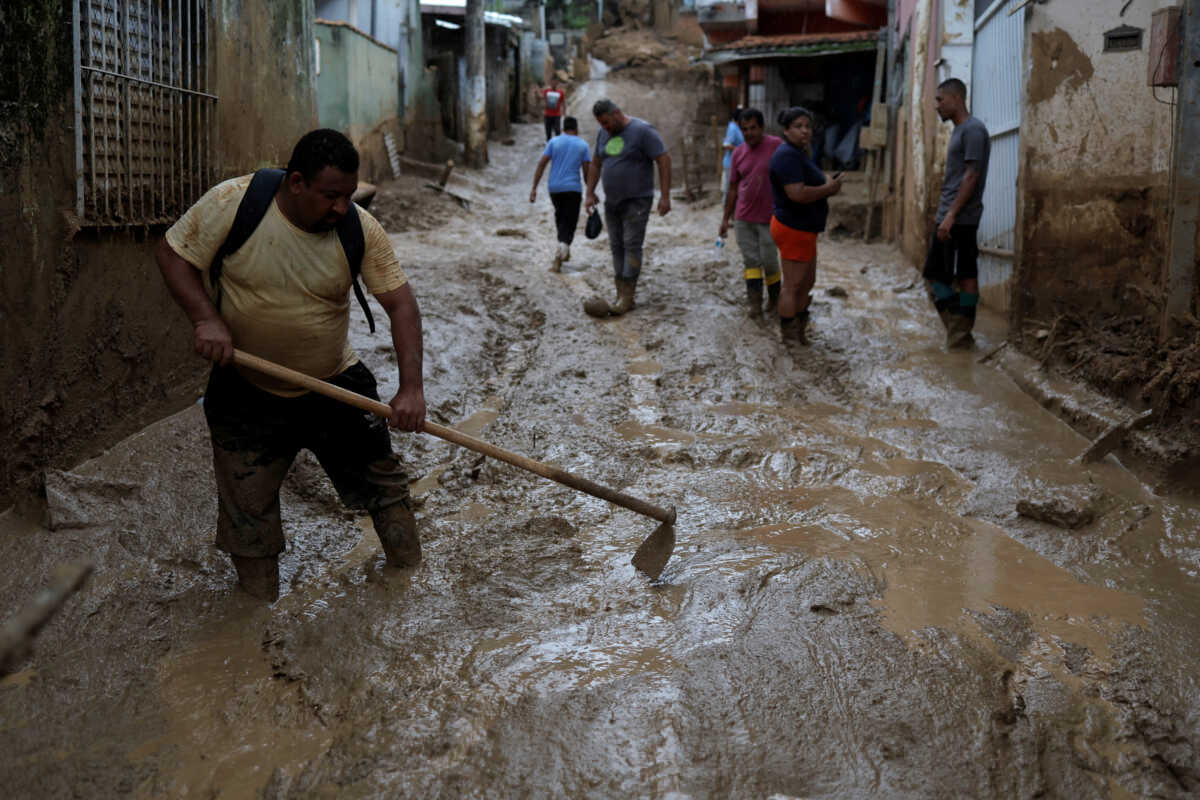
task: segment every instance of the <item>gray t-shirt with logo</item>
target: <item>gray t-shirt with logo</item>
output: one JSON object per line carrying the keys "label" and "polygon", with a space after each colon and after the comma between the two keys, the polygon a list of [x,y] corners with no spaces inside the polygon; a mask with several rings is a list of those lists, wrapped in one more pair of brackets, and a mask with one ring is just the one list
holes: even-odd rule
{"label": "gray t-shirt with logo", "polygon": [[983,209],[982,199],[987,176],[990,153],[990,137],[985,125],[974,116],[969,116],[962,124],[955,127],[951,136],[948,151],[945,177],[936,217],[938,225],[942,222],[953,204],[964,177],[967,164],[973,162],[979,171],[979,180],[974,192],[955,219],[955,224],[979,226]]}
{"label": "gray t-shirt with logo", "polygon": [[[666,152],[666,147],[656,129],[650,124],[638,118],[632,118],[627,126],[615,136],[610,136],[602,127],[598,133],[594,153],[594,160],[600,164],[605,203],[612,206],[631,198],[654,197],[654,160]],[[664,192],[670,187],[663,187]]]}

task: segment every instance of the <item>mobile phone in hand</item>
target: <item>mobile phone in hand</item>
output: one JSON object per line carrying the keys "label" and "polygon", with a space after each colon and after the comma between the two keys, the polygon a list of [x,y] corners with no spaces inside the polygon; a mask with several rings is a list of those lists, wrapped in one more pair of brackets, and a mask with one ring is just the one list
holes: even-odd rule
{"label": "mobile phone in hand", "polygon": [[843,173],[842,171],[837,171],[832,176],[834,180],[840,179],[842,177]]}

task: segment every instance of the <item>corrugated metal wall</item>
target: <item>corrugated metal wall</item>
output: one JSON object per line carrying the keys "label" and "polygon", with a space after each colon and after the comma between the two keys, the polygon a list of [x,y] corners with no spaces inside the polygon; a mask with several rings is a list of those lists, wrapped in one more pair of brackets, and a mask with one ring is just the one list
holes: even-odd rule
{"label": "corrugated metal wall", "polygon": [[987,182],[983,197],[984,211],[977,237],[981,248],[979,284],[983,300],[988,306],[1002,310],[1008,310],[1013,275],[1023,74],[1024,13],[1007,14],[1003,0],[996,0],[976,22],[971,94],[973,115],[982,120],[989,130],[992,145]]}

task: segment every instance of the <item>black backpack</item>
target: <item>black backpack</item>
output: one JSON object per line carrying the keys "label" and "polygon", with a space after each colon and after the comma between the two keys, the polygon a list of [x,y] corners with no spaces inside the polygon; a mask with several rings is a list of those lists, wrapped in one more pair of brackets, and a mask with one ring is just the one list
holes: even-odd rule
{"label": "black backpack", "polygon": [[[225,240],[217,251],[209,270],[211,286],[218,291],[217,307],[220,303],[219,280],[225,258],[235,252],[249,239],[268,211],[286,174],[286,170],[275,168],[265,168],[255,172],[236,212],[232,226]],[[349,264],[354,293],[366,316],[371,333],[375,333],[375,322],[358,279],[365,250],[365,241],[360,220],[355,205],[351,201],[348,211],[336,228],[338,238]]]}

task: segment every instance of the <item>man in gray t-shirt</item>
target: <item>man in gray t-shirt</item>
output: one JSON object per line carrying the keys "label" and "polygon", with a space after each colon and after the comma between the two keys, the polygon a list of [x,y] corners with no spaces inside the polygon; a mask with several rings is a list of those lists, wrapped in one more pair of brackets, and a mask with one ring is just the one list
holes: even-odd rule
{"label": "man in gray t-shirt", "polygon": [[644,120],[628,117],[611,100],[603,99],[594,104],[593,113],[601,128],[597,136],[593,157],[588,170],[585,205],[589,215],[599,202],[594,190],[602,178],[605,199],[604,210],[613,260],[617,299],[612,306],[600,298],[591,298],[584,303],[585,311],[594,316],[620,315],[633,308],[635,290],[643,259],[643,243],[654,194],[654,172],[657,165],[660,186],[659,215],[666,215],[670,210],[670,157],[662,140],[655,128]]}
{"label": "man in gray t-shirt", "polygon": [[928,292],[947,331],[947,347],[952,348],[969,348],[973,343],[972,331],[978,303],[978,256],[977,233],[983,211],[982,201],[990,155],[990,137],[984,123],[969,114],[966,105],[966,88],[962,81],[952,78],[939,85],[935,98],[937,112],[942,120],[954,123],[947,156],[946,173],[935,221],[936,230],[931,242],[924,269]]}

